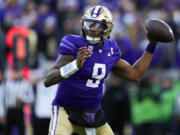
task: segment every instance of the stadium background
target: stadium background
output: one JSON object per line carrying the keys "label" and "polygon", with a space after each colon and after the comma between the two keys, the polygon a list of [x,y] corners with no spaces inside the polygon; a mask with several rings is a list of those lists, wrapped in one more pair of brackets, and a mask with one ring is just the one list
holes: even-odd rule
{"label": "stadium background", "polygon": [[[0,0],[0,65],[1,73],[0,78],[1,82],[11,78],[14,70],[21,70],[25,79],[32,84],[35,100],[29,104],[22,101],[24,111],[26,135],[38,134],[37,129],[45,129],[41,120],[49,120],[50,116],[50,103],[55,93],[56,85],[52,88],[45,88],[42,84],[41,78],[50,67],[57,57],[57,48],[62,37],[67,34],[80,34],[81,26],[80,20],[85,9],[91,6],[99,4],[108,7],[112,13],[115,24],[111,37],[116,39],[122,52],[122,57],[132,64],[141,56],[148,42],[145,36],[146,32],[144,27],[144,23],[147,18],[160,18],[169,24],[174,31],[175,39],[172,43],[159,43],[153,58],[150,68],[139,84],[131,83],[111,75],[106,80],[104,95],[102,105],[107,115],[107,120],[116,134],[129,135],[146,135],[151,134],[156,135],[180,135],[179,127],[180,125],[179,117],[180,111],[180,74],[179,70],[180,66],[180,1],[178,0],[33,0]],[[6,130],[7,118],[6,118],[9,107],[5,105],[4,101],[6,97],[1,94],[0,98],[1,102],[0,107],[0,135]],[[13,135],[18,134],[18,131],[15,125],[12,132]]]}

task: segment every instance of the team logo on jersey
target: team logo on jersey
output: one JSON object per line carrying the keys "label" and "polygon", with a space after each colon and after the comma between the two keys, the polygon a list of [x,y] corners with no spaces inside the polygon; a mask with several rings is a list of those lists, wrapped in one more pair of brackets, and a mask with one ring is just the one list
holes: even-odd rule
{"label": "team logo on jersey", "polygon": [[99,49],[99,53],[102,53],[102,51],[103,50]]}
{"label": "team logo on jersey", "polygon": [[113,56],[114,51],[112,47],[111,49],[111,53]]}
{"label": "team logo on jersey", "polygon": [[95,118],[95,113],[84,113],[84,120],[89,123],[90,123],[94,122]]}
{"label": "team logo on jersey", "polygon": [[93,46],[89,45],[88,48],[88,50],[93,51]]}
{"label": "team logo on jersey", "polygon": [[107,56],[111,56],[111,55],[110,51],[107,55]]}
{"label": "team logo on jersey", "polygon": [[107,56],[110,56],[114,54],[114,52],[113,48],[111,48],[109,54],[108,52]]}

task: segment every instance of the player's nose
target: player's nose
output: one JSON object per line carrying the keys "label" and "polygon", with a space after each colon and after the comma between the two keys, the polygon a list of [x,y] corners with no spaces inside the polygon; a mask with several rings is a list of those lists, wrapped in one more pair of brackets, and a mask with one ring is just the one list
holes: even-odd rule
{"label": "player's nose", "polygon": [[95,31],[96,30],[95,26],[92,26],[91,25],[90,30]]}

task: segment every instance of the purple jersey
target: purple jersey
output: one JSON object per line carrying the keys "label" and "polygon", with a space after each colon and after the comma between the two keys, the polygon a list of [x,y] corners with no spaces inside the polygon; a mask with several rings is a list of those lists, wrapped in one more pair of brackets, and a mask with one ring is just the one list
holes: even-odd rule
{"label": "purple jersey", "polygon": [[53,105],[68,106],[73,106],[86,109],[99,108],[101,103],[104,79],[105,79],[112,68],[120,57],[121,55],[120,51],[117,44],[115,40],[107,40],[105,41],[103,46],[101,47],[96,46],[98,45],[93,45],[89,43],[82,37],[81,36],[67,35],[62,39],[60,44],[59,47],[59,53],[61,54],[72,55],[76,58],[77,57],[77,53],[79,48],[85,46],[93,52],[92,56],[91,57],[86,59],[82,68],[79,69],[76,73],[72,75],[68,78],[64,80],[60,83],[59,84],[56,96],[53,102]]}

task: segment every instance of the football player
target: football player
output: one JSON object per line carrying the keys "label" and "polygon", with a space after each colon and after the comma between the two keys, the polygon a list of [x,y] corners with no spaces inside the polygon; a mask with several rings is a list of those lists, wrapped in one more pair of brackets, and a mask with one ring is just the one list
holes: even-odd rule
{"label": "football player", "polygon": [[112,70],[112,72],[118,76],[131,81],[138,82],[144,73],[147,69],[151,61],[157,42],[150,38],[148,34],[149,43],[144,53],[137,61],[134,65],[128,64],[125,60],[121,59],[121,53],[115,40],[110,39],[110,34],[112,30],[113,26],[113,22],[111,13],[106,7],[97,5],[90,8],[86,11],[82,18],[82,35],[66,35],[61,41],[59,48],[59,56],[53,67],[49,71],[46,75],[44,83],[46,87],[59,83],[59,84],[55,98],[52,103],[53,107],[51,122],[49,130],[49,135],[70,135],[73,133],[77,133],[81,135],[114,135],[110,127],[106,122],[104,118],[104,113],[101,108],[101,103],[104,79],[107,77],[108,73]]}

